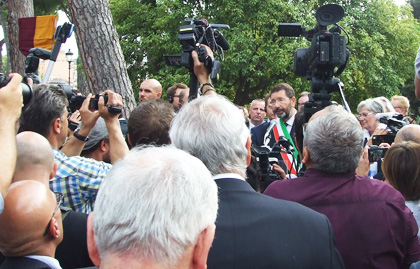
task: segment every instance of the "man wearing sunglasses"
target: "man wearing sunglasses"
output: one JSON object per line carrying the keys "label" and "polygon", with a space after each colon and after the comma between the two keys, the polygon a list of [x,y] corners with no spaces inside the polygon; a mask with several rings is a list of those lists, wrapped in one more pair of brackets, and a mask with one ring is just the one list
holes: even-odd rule
{"label": "man wearing sunglasses", "polygon": [[61,212],[59,208],[63,200],[63,195],[60,193],[52,193],[46,185],[37,181],[29,180],[24,180],[12,184],[5,196],[5,207],[3,212],[0,216],[0,250],[6,257],[0,268],[61,268],[59,262],[53,258],[58,244],[62,241],[63,233]]}

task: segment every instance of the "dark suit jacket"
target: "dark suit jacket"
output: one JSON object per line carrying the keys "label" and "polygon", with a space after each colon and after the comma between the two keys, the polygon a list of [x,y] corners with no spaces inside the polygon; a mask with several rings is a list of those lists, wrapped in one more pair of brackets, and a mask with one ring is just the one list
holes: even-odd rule
{"label": "dark suit jacket", "polygon": [[[251,129],[251,135],[252,145],[258,146],[262,146],[264,143],[264,137],[267,130],[270,125],[270,122],[265,122]],[[270,132],[270,141],[268,145],[272,147],[276,141],[275,140],[274,133],[272,129]],[[293,141],[295,144],[295,126],[293,123],[292,128],[290,134]]]}
{"label": "dark suit jacket", "polygon": [[89,256],[87,248],[87,219],[88,215],[83,213],[77,212],[70,210],[65,212],[66,208],[62,208],[63,222],[64,235],[63,240],[57,247],[55,257],[60,263],[63,269],[70,268],[77,268],[93,266],[93,264]]}
{"label": "dark suit jacket", "polygon": [[254,191],[248,183],[239,179],[215,179],[219,189],[219,209],[217,218],[215,239],[209,253],[208,262],[208,268],[230,268],[253,268],[343,268],[342,260],[334,245],[334,237],[330,222],[327,217],[312,210],[296,203],[272,198]]}
{"label": "dark suit jacket", "polygon": [[22,269],[26,268],[35,269],[50,269],[50,267],[46,264],[40,261],[34,259],[23,257],[10,257],[6,258],[2,264],[1,263],[0,269]]}

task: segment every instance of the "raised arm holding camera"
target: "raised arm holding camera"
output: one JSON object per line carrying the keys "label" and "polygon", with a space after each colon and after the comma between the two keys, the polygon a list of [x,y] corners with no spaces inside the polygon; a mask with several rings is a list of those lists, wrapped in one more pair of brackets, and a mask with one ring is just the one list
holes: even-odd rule
{"label": "raised arm holding camera", "polygon": [[[92,211],[97,192],[102,181],[112,166],[104,162],[99,162],[89,158],[85,158],[78,156],[69,157],[59,150],[67,138],[68,129],[67,110],[68,102],[67,97],[63,90],[57,87],[53,86],[40,85],[34,92],[34,96],[29,104],[25,106],[23,112],[21,120],[21,131],[33,131],[39,133],[48,139],[53,149],[56,161],[59,165],[56,175],[50,182],[50,189],[64,193],[64,206],[69,207],[76,211],[87,213]],[[120,158],[128,152],[128,148],[124,140],[118,120],[118,114],[121,112],[122,100],[121,96],[109,90],[104,92],[108,100],[105,107],[105,102],[101,96],[95,96],[97,103],[98,112],[91,114],[98,118],[100,114],[105,119],[109,134],[111,162],[114,162]],[[83,142],[89,138],[75,132],[75,137]]]}
{"label": "raised arm holding camera", "polygon": [[11,81],[8,84],[0,89],[0,121],[1,125],[0,130],[0,150],[2,154],[0,165],[2,176],[0,179],[0,214],[3,210],[3,199],[11,182],[16,162],[16,141],[15,137],[16,133],[16,124],[21,113],[22,105],[22,89],[20,85],[22,78],[19,74],[10,74]]}

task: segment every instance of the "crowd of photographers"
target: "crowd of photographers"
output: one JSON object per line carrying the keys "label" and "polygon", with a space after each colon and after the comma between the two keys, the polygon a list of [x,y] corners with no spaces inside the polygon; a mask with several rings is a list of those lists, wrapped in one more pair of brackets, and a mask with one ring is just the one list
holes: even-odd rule
{"label": "crowd of photographers", "polygon": [[[394,96],[391,101],[383,97],[368,99],[358,104],[356,117],[337,104],[331,104],[308,116],[305,110],[314,99],[307,91],[297,97],[292,86],[286,83],[276,84],[265,99],[256,99],[250,104],[248,120],[242,110],[217,93],[210,81],[210,71],[193,50],[194,72],[198,79],[202,96],[188,102],[189,88],[180,82],[167,90],[168,102],[161,100],[162,86],[156,79],[142,81],[139,92],[139,103],[127,120],[120,118],[122,97],[109,89],[99,96],[87,95],[77,110],[70,118],[68,110],[71,101],[60,87],[41,85],[35,87],[31,101],[22,106],[21,75],[12,74],[8,83],[0,89],[0,148],[2,152],[2,177],[0,181],[0,250],[4,257],[0,268],[58,268],[107,267],[222,268],[405,268],[420,260],[419,228],[420,216],[420,126],[411,122],[408,99],[402,96]],[[90,100],[95,100],[97,108],[92,109]],[[208,56],[213,54],[206,46]]]}

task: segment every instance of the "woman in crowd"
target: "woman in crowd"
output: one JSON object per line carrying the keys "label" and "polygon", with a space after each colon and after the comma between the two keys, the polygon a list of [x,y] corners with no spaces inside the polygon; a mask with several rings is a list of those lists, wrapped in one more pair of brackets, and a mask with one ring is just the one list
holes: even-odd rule
{"label": "woman in crowd", "polygon": [[366,142],[370,139],[374,132],[378,129],[385,129],[386,125],[379,122],[374,116],[378,113],[384,113],[385,109],[383,103],[379,99],[369,98],[359,103],[357,110],[359,114],[359,120],[362,125],[364,129],[364,138]]}
{"label": "woman in crowd", "polygon": [[419,226],[420,226],[420,144],[411,141],[409,142],[404,142],[398,143],[389,148],[385,156],[382,166],[382,168],[386,181],[401,193],[405,198],[407,207],[411,210]]}

